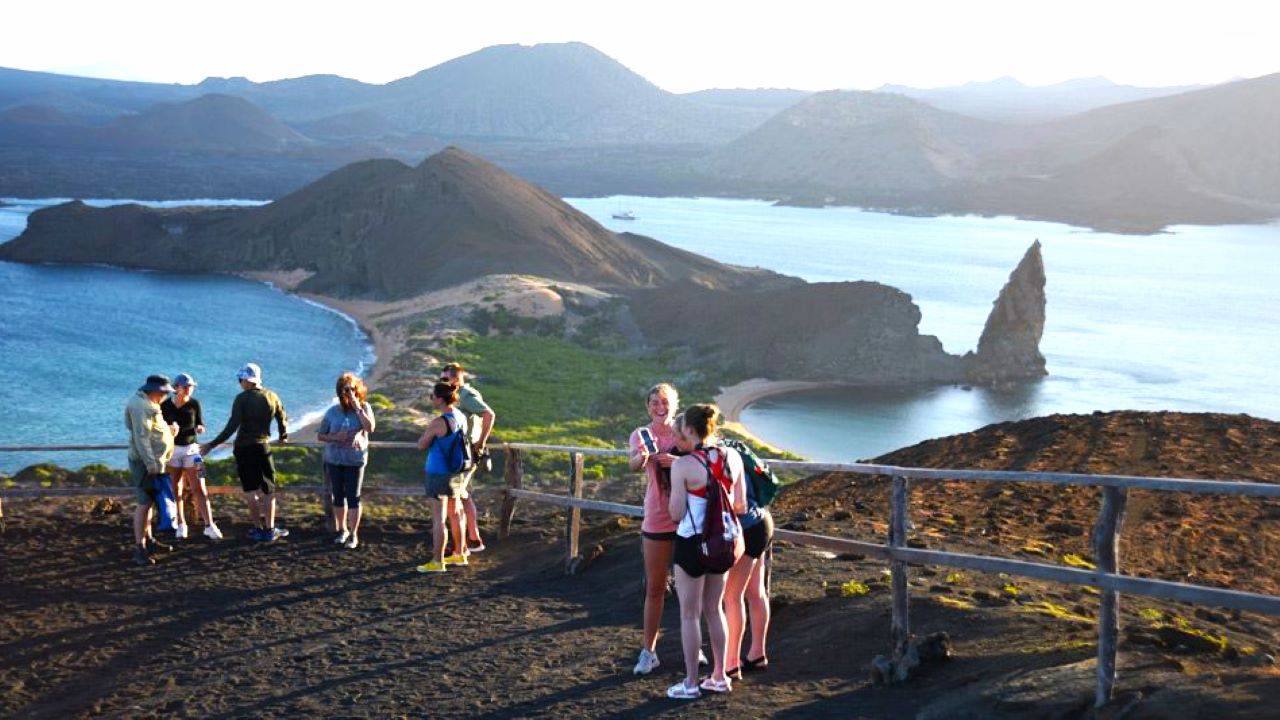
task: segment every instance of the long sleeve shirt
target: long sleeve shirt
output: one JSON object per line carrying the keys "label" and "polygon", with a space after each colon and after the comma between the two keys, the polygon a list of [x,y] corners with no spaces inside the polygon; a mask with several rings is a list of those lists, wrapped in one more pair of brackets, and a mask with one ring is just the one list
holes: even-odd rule
{"label": "long sleeve shirt", "polygon": [[163,473],[166,464],[172,456],[174,449],[174,438],[168,425],[164,420],[160,405],[154,402],[144,393],[139,391],[127,402],[124,413],[124,424],[129,433],[129,459],[142,462],[150,473]]}
{"label": "long sleeve shirt", "polygon": [[280,440],[287,440],[287,419],[284,406],[274,392],[258,386],[243,391],[234,398],[230,417],[225,427],[209,444],[209,448],[222,444],[235,432],[235,446],[243,446],[268,443],[270,438],[270,427],[273,417],[277,422]]}

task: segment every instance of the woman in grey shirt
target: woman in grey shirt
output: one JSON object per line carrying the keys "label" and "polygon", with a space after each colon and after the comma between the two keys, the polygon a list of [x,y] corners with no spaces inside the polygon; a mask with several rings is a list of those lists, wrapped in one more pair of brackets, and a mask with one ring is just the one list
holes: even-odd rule
{"label": "woman in grey shirt", "polygon": [[358,528],[362,512],[360,494],[364,471],[367,461],[368,435],[376,429],[371,405],[366,402],[367,388],[360,378],[349,372],[341,375],[336,382],[337,403],[327,410],[318,427],[317,439],[325,443],[324,454],[325,471],[331,485],[334,517],[338,530],[334,542],[350,549],[358,547]]}

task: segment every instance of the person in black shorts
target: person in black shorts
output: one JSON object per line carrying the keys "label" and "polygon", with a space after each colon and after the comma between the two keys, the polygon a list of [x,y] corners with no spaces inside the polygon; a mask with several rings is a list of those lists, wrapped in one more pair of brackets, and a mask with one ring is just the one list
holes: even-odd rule
{"label": "person in black shorts", "polygon": [[277,421],[279,442],[287,442],[287,420],[284,407],[276,394],[262,386],[262,372],[258,365],[250,362],[236,374],[242,390],[233,402],[231,415],[226,426],[212,441],[201,447],[201,455],[205,456],[235,432],[236,436],[233,454],[253,527],[249,538],[259,541],[272,541],[288,535],[288,531],[275,525],[277,507],[275,495],[275,470],[270,451],[270,425],[273,418]]}
{"label": "person in black shorts", "polygon": [[[741,680],[743,670],[750,671],[763,670],[767,667],[766,640],[771,615],[765,584],[765,564],[762,558],[772,542],[774,523],[768,509],[759,506],[752,481],[746,481],[747,511],[738,515],[742,527],[745,544],[745,554],[726,575],[725,607],[728,648],[726,664],[726,676]],[[741,649],[746,624],[748,608],[750,612],[751,642],[746,657],[742,658]]]}

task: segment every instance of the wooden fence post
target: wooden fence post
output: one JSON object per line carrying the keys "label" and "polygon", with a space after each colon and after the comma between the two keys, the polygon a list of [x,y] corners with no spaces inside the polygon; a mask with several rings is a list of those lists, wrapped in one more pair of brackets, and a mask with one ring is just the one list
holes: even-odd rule
{"label": "wooden fence post", "polygon": [[[892,616],[891,633],[893,681],[904,682],[919,661],[911,643],[907,565],[905,561],[891,560],[892,600]],[[906,477],[896,476],[892,478],[891,513],[889,528],[889,546],[896,549],[906,548],[907,519],[909,502],[908,483]]]}
{"label": "wooden fence post", "polygon": [[[1103,589],[1101,593],[1101,605],[1099,613],[1099,630],[1096,697],[1095,707],[1100,708],[1109,703],[1114,696],[1119,626],[1119,595],[1116,591]],[[1092,538],[1097,565],[1100,572],[1115,574],[1119,572],[1119,537],[1123,523],[1127,500],[1127,490],[1121,487],[1105,486],[1102,491],[1102,504],[1100,514]]]}
{"label": "wooden fence post", "polygon": [[[582,560],[579,546],[581,525],[581,509],[577,507],[568,508],[566,524],[566,551],[565,572],[569,575],[575,574]],[[571,452],[570,459],[569,496],[580,499],[583,497],[584,474],[584,454],[577,452]]]}
{"label": "wooden fence post", "polygon": [[[520,449],[505,448],[504,475],[508,489],[521,489],[523,480],[522,454]],[[506,491],[502,501],[500,513],[499,539],[504,539],[508,537],[516,506],[516,498]]]}

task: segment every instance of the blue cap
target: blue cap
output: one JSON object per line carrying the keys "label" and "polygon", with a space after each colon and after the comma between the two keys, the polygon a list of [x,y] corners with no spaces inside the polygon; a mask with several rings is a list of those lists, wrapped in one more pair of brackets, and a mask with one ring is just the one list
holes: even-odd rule
{"label": "blue cap", "polygon": [[196,387],[198,384],[192,375],[185,373],[180,373],[173,379],[173,385],[177,387],[185,386],[190,387]]}

